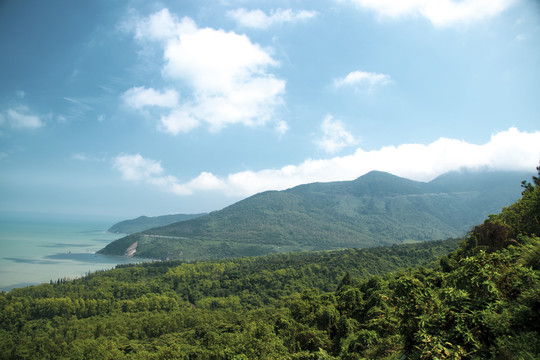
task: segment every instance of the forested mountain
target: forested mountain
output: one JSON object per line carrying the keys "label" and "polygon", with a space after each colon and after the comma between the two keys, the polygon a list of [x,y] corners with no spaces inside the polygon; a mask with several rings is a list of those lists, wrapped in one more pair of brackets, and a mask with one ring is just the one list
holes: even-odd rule
{"label": "forested mountain", "polygon": [[198,218],[144,231],[118,240],[105,247],[100,253],[112,255],[125,255],[128,248],[136,256],[158,259],[213,259],[238,256],[248,256],[295,251],[306,251],[375,246],[441,239],[463,236],[473,225],[517,199],[520,193],[519,181],[531,175],[512,172],[458,172],[446,174],[428,183],[409,180],[386,173],[373,171],[353,181],[305,184],[283,191],[271,191],[260,193],[223,209]]}
{"label": "forested mountain", "polygon": [[0,357],[7,359],[360,359],[432,359],[511,360],[540,358],[540,236],[540,185],[540,179],[536,177],[533,184],[524,183],[522,198],[473,228],[455,249],[457,240],[437,241],[375,248],[278,255],[189,263],[174,261],[119,266],[114,270],[97,272],[79,279],[23,288],[0,294]]}
{"label": "forested mountain", "polygon": [[177,214],[165,215],[153,217],[141,216],[135,219],[121,221],[115,224],[108,229],[109,232],[115,233],[130,234],[140,232],[152,228],[164,226],[180,221],[190,220],[207,214],[205,212],[200,214]]}

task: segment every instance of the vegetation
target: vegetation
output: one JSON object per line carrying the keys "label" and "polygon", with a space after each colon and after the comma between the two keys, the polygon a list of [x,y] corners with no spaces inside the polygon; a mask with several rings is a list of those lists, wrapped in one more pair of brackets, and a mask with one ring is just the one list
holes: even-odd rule
{"label": "vegetation", "polygon": [[374,248],[277,255],[206,262],[187,263],[176,261],[120,266],[115,270],[93,273],[79,280],[63,281],[14,290],[0,295],[0,355],[8,359],[301,359],[538,359],[540,354],[540,238],[534,234],[540,234],[540,185],[537,177],[532,184],[524,183],[522,198],[476,227],[458,244],[453,240]]}
{"label": "vegetation", "polygon": [[189,220],[205,215],[205,212],[200,214],[179,214],[165,215],[154,217],[141,216],[135,219],[121,221],[110,227],[108,231],[113,233],[132,234],[156,227],[166,226],[175,222]]}
{"label": "vegetation", "polygon": [[192,220],[179,222],[127,236],[108,245],[100,253],[112,255],[123,255],[130,246],[137,244],[135,256],[156,259],[182,259],[187,261],[261,255],[266,254],[377,246],[460,237],[464,236],[469,229],[492,213],[513,202],[519,197],[522,174],[498,172],[458,173],[447,174],[427,183],[417,182],[380,172],[372,172],[352,181],[307,184],[284,191],[271,191],[258,194],[226,208]]}
{"label": "vegetation", "polygon": [[[184,337],[175,354],[181,359],[180,353],[203,355],[215,353],[215,349],[205,349],[209,340],[201,341],[202,332],[214,331],[214,337],[231,336],[223,333],[247,331],[244,326],[254,331],[263,323],[273,324],[276,315],[288,312],[287,303],[304,292],[319,294],[334,291],[344,277],[367,278],[373,275],[382,275],[415,265],[435,266],[440,257],[457,248],[458,239],[364,249],[272,255],[256,258],[241,258],[209,262],[186,263],[179,261],[159,262],[117,266],[116,270],[97,272],[73,281],[59,281],[38,286],[16,289],[0,297],[2,331],[1,350],[3,354],[12,354],[10,358],[43,358],[52,357],[81,358],[99,356],[94,352],[96,347],[116,358],[137,358],[154,351],[156,344],[165,341],[177,342],[179,337]],[[187,344],[200,344],[191,352],[186,349]],[[248,341],[247,335],[235,334],[241,337],[234,341]],[[164,345],[172,354],[172,342]],[[253,358],[255,352],[246,352],[246,356]],[[199,325],[198,336],[192,331]],[[243,347],[250,348],[252,344],[244,343]],[[103,349],[101,343],[109,345]]]}

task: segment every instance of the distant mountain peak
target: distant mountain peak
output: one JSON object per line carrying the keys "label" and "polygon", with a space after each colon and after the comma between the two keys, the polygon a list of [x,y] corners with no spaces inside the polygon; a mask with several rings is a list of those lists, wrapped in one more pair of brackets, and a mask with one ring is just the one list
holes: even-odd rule
{"label": "distant mountain peak", "polygon": [[372,178],[385,177],[400,177],[387,172],[378,170],[372,170],[357,178],[357,180],[363,178],[368,179]]}
{"label": "distant mountain peak", "polygon": [[274,252],[335,249],[350,247],[364,247],[406,242],[442,239],[462,236],[473,226],[518,198],[521,192],[521,181],[527,178],[518,173],[460,173],[438,178],[431,182],[419,182],[380,171],[372,171],[352,181],[304,184],[284,191],[270,191],[257,194],[205,216],[152,229],[117,240],[100,252],[107,254],[124,254],[127,247],[139,240],[136,256],[154,258],[178,258],[193,260],[237,256],[259,255]]}

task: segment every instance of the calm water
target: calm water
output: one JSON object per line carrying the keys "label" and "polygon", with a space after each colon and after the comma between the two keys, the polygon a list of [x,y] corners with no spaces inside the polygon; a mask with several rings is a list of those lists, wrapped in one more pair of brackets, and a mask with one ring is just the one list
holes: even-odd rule
{"label": "calm water", "polygon": [[115,221],[84,219],[85,220],[32,216],[24,216],[9,214],[0,214],[0,290],[9,290],[13,288],[42,283],[61,278],[76,278],[90,271],[113,268],[117,264],[126,263],[134,261],[126,258],[100,255],[94,253],[122,235],[105,232]]}

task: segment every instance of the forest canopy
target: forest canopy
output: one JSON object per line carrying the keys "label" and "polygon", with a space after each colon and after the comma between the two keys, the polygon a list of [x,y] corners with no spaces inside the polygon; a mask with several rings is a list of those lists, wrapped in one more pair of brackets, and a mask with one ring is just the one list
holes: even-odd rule
{"label": "forest canopy", "polygon": [[472,229],[463,240],[450,240],[375,248],[274,255],[192,263],[173,261],[120,266],[113,270],[97,272],[75,280],[61,280],[38,286],[16,289],[0,295],[0,352],[5,359],[37,359],[58,358],[81,359],[463,359],[536,359],[540,357],[540,224],[540,183],[535,176],[532,183],[524,182],[522,198]]}

